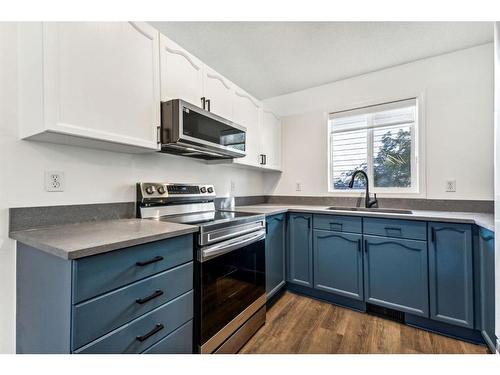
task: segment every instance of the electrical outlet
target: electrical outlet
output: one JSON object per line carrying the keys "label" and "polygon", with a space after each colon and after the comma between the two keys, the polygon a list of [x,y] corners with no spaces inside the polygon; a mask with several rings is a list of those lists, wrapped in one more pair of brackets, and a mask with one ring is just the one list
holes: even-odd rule
{"label": "electrical outlet", "polygon": [[45,190],[48,192],[63,192],[64,190],[64,172],[60,171],[46,171],[45,174]]}
{"label": "electrical outlet", "polygon": [[449,179],[451,180],[446,180],[446,192],[456,192],[456,180],[454,179]]}
{"label": "electrical outlet", "polygon": [[302,183],[298,182],[296,184],[296,191],[301,191],[301,184]]}
{"label": "electrical outlet", "polygon": [[230,181],[230,192],[233,193],[235,192],[236,188],[236,183],[234,181]]}

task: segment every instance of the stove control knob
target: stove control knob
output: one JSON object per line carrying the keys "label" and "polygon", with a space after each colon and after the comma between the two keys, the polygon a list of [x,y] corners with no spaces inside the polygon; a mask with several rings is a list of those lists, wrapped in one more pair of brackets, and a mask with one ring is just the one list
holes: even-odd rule
{"label": "stove control knob", "polygon": [[214,191],[215,190],[211,187],[208,187],[208,193],[213,193]]}
{"label": "stove control knob", "polygon": [[157,188],[157,192],[160,194],[165,194],[165,187],[163,186],[158,186]]}
{"label": "stove control knob", "polygon": [[147,194],[151,195],[152,194],[156,191],[155,190],[154,186],[147,186],[145,190]]}
{"label": "stove control knob", "polygon": [[206,187],[201,187],[200,190],[201,193],[206,193],[207,190]]}

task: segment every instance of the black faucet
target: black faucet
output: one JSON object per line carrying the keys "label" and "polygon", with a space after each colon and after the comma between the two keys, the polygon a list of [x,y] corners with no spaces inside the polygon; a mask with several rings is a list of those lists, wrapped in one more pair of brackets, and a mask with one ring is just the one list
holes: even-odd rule
{"label": "black faucet", "polygon": [[367,174],[362,170],[356,170],[351,176],[351,180],[349,184],[349,188],[353,189],[354,182],[356,175],[360,174],[364,176],[366,182],[365,203],[365,207],[368,208],[374,207],[378,207],[378,202],[376,198],[376,194],[374,194],[374,199],[372,200],[370,199],[369,188],[369,182]]}

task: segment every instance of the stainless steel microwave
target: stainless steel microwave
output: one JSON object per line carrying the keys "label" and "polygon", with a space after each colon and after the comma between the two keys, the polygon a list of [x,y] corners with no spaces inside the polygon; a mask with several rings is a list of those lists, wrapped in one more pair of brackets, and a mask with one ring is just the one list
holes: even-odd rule
{"label": "stainless steel microwave", "polygon": [[161,102],[161,151],[163,152],[204,159],[231,159],[245,156],[246,128],[233,122],[180,99]]}

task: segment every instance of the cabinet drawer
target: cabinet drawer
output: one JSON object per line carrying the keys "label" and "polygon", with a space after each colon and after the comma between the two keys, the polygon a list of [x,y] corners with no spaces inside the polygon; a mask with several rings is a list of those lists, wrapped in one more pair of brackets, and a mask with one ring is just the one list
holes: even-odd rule
{"label": "cabinet drawer", "polygon": [[189,354],[193,353],[193,324],[191,320],[146,350],[143,354]]}
{"label": "cabinet drawer", "polygon": [[140,281],[77,305],[73,307],[73,349],[78,348],[150,311],[180,295],[193,289],[193,263],[191,262]]}
{"label": "cabinet drawer", "polygon": [[186,235],[165,240],[135,246],[124,249],[80,259],[75,261],[73,273],[74,277],[73,303],[77,303],[91,298],[179,265],[191,261],[193,257],[193,242],[192,235]]}
{"label": "cabinet drawer", "polygon": [[78,350],[74,353],[93,354],[114,354],[127,353],[138,354],[142,352],[153,344],[165,337],[179,327],[193,318],[193,292],[190,291],[133,321]]}
{"label": "cabinet drawer", "polygon": [[377,218],[364,218],[364,234],[383,236],[388,237],[403,238],[417,240],[426,240],[427,236],[427,226],[426,222],[409,220],[381,219]]}
{"label": "cabinet drawer", "polygon": [[345,232],[360,233],[362,232],[362,221],[361,217],[349,216],[327,215],[314,215],[313,221],[313,225],[314,229],[328,230]]}

